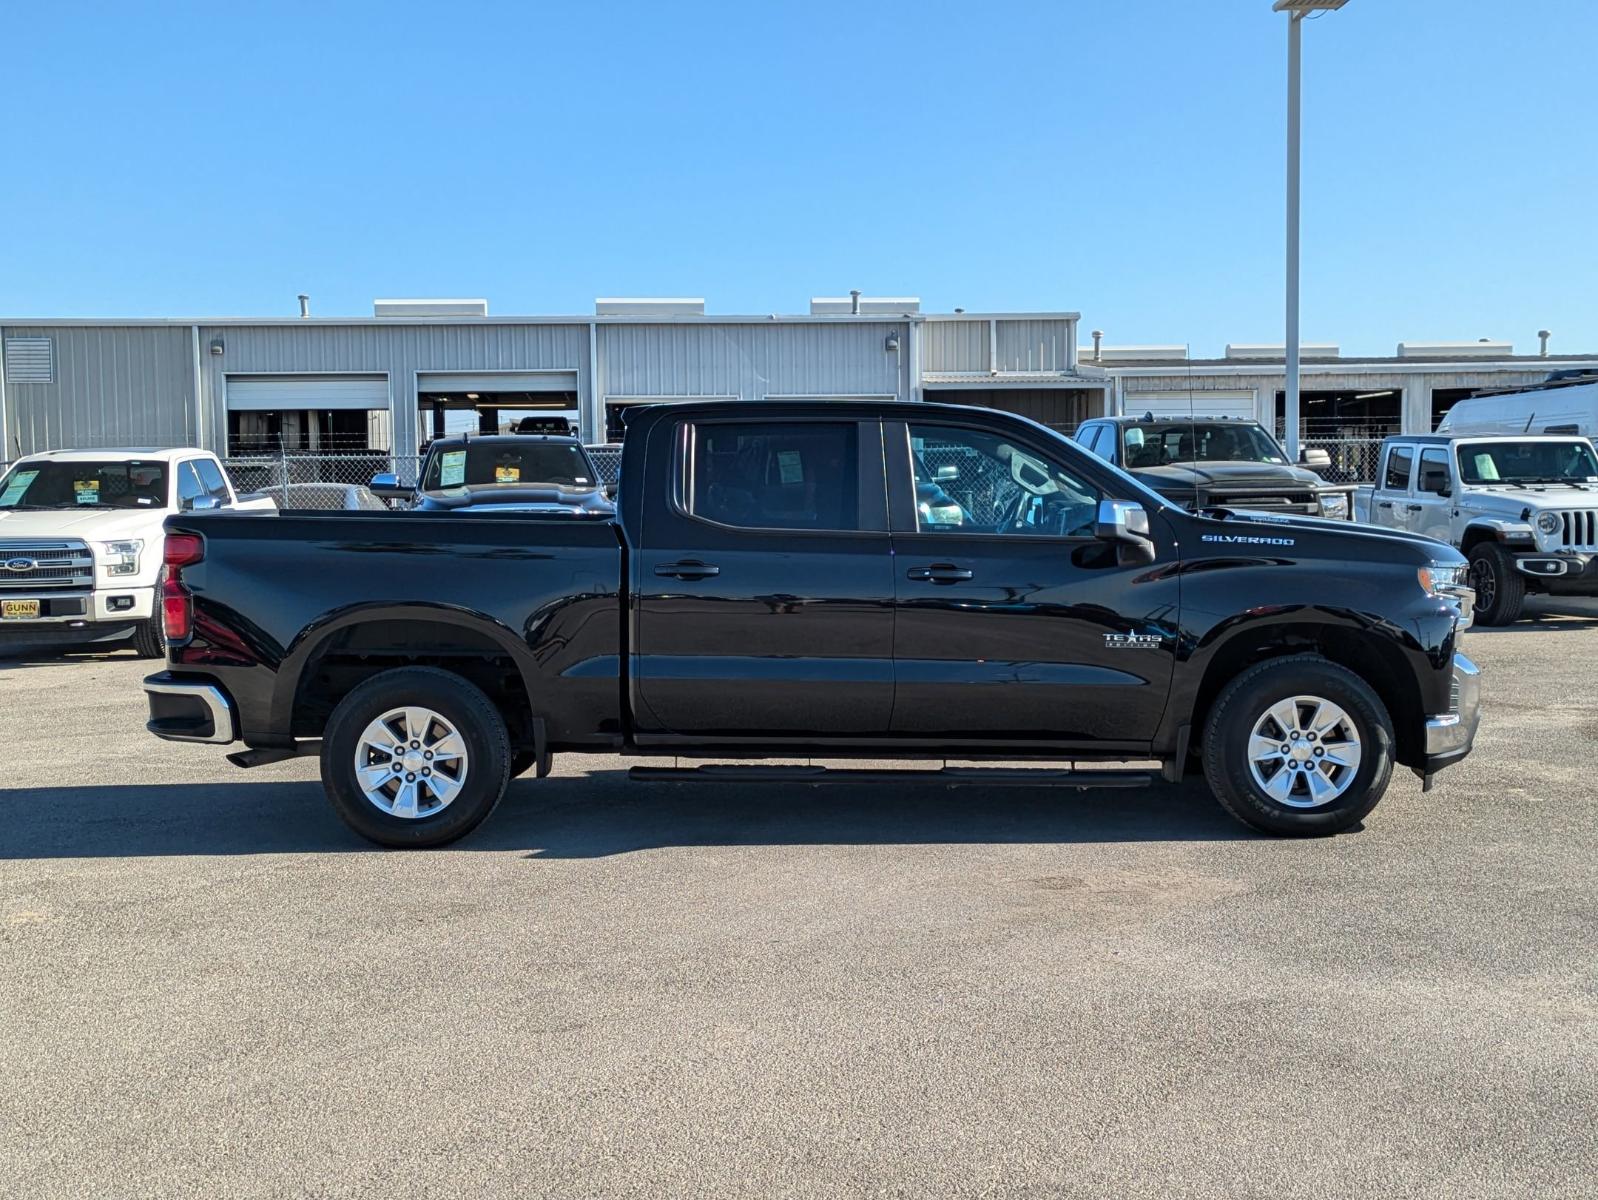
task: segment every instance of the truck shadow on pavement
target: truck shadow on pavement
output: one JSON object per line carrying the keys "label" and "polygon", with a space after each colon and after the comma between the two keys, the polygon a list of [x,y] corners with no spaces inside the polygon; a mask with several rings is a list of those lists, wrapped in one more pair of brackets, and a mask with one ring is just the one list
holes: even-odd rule
{"label": "truck shadow on pavement", "polygon": [[[1053,791],[1030,788],[945,789],[911,786],[833,786],[629,783],[623,771],[600,771],[590,775],[514,781],[499,809],[476,831],[447,850],[520,852],[533,859],[599,858],[667,847],[818,845],[1039,844],[1249,839],[1255,836],[1220,811],[1203,786],[1195,782],[1136,791]],[[380,851],[342,826],[314,781],[33,788],[0,792],[0,815],[7,832],[0,842],[0,860]]]}

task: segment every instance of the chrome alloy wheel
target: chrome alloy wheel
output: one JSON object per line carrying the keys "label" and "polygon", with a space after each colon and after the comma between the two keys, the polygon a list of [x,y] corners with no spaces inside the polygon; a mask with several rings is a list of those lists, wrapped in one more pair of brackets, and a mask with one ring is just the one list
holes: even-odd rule
{"label": "chrome alloy wheel", "polygon": [[1317,696],[1296,696],[1275,703],[1255,722],[1248,746],[1249,767],[1255,782],[1274,801],[1295,808],[1316,808],[1334,801],[1352,785],[1362,758],[1359,732],[1352,718],[1338,705]]}
{"label": "chrome alloy wheel", "polygon": [[422,707],[395,708],[370,722],[358,740],[353,763],[359,787],[369,802],[385,814],[408,819],[430,817],[444,810],[460,793],[468,776],[469,758],[464,739],[449,721],[435,711]]}

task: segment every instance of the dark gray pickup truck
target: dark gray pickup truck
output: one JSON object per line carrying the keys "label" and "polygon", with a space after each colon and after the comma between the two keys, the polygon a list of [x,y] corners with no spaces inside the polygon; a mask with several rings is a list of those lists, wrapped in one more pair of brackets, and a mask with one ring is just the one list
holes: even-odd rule
{"label": "dark gray pickup truck", "polygon": [[[1477,671],[1457,649],[1472,610],[1463,557],[1430,539],[1308,518],[1182,509],[1049,429],[1008,414],[927,403],[766,401],[665,404],[633,413],[626,433],[616,516],[464,513],[186,514],[168,520],[164,600],[169,668],[146,681],[152,732],[173,740],[244,744],[232,760],[243,766],[314,752],[334,808],[358,833],[388,846],[432,846],[463,836],[491,812],[513,774],[548,771],[551,754],[577,750],[661,757],[635,776],[708,782],[873,780],[881,774],[774,766],[677,768],[670,758],[879,758],[930,761],[930,769],[893,774],[939,786],[1144,787],[1154,775],[1101,763],[1158,759],[1170,781],[1199,765],[1220,803],[1251,827],[1286,835],[1331,834],[1357,823],[1379,802],[1395,763],[1429,777],[1469,752],[1477,720]],[[947,760],[1032,761],[1036,766],[948,767]]]}

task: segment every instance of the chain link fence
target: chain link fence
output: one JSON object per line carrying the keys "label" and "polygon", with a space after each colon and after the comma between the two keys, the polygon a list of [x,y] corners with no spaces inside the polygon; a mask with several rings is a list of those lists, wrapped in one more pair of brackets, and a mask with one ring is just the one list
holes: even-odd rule
{"label": "chain link fence", "polygon": [[1300,437],[1300,445],[1303,450],[1318,449],[1326,451],[1330,461],[1329,465],[1316,468],[1317,473],[1328,483],[1343,484],[1371,484],[1375,479],[1382,437],[1348,438]]}

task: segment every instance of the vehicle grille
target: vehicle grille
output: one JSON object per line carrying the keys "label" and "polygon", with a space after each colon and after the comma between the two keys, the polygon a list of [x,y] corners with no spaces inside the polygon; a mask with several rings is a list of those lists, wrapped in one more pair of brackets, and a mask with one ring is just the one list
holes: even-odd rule
{"label": "vehicle grille", "polygon": [[[93,559],[87,543],[77,540],[13,540],[0,542],[0,592],[21,590],[36,591],[47,589],[91,589],[93,584]],[[10,565],[25,559],[34,565],[17,568]]]}
{"label": "vehicle grille", "polygon": [[1313,515],[1319,513],[1319,504],[1315,495],[1308,492],[1254,493],[1237,493],[1212,491],[1208,493],[1207,502],[1212,505],[1255,510],[1302,513]]}
{"label": "vehicle grille", "polygon": [[1567,549],[1598,551],[1598,510],[1573,510],[1559,512],[1562,524],[1562,546]]}

